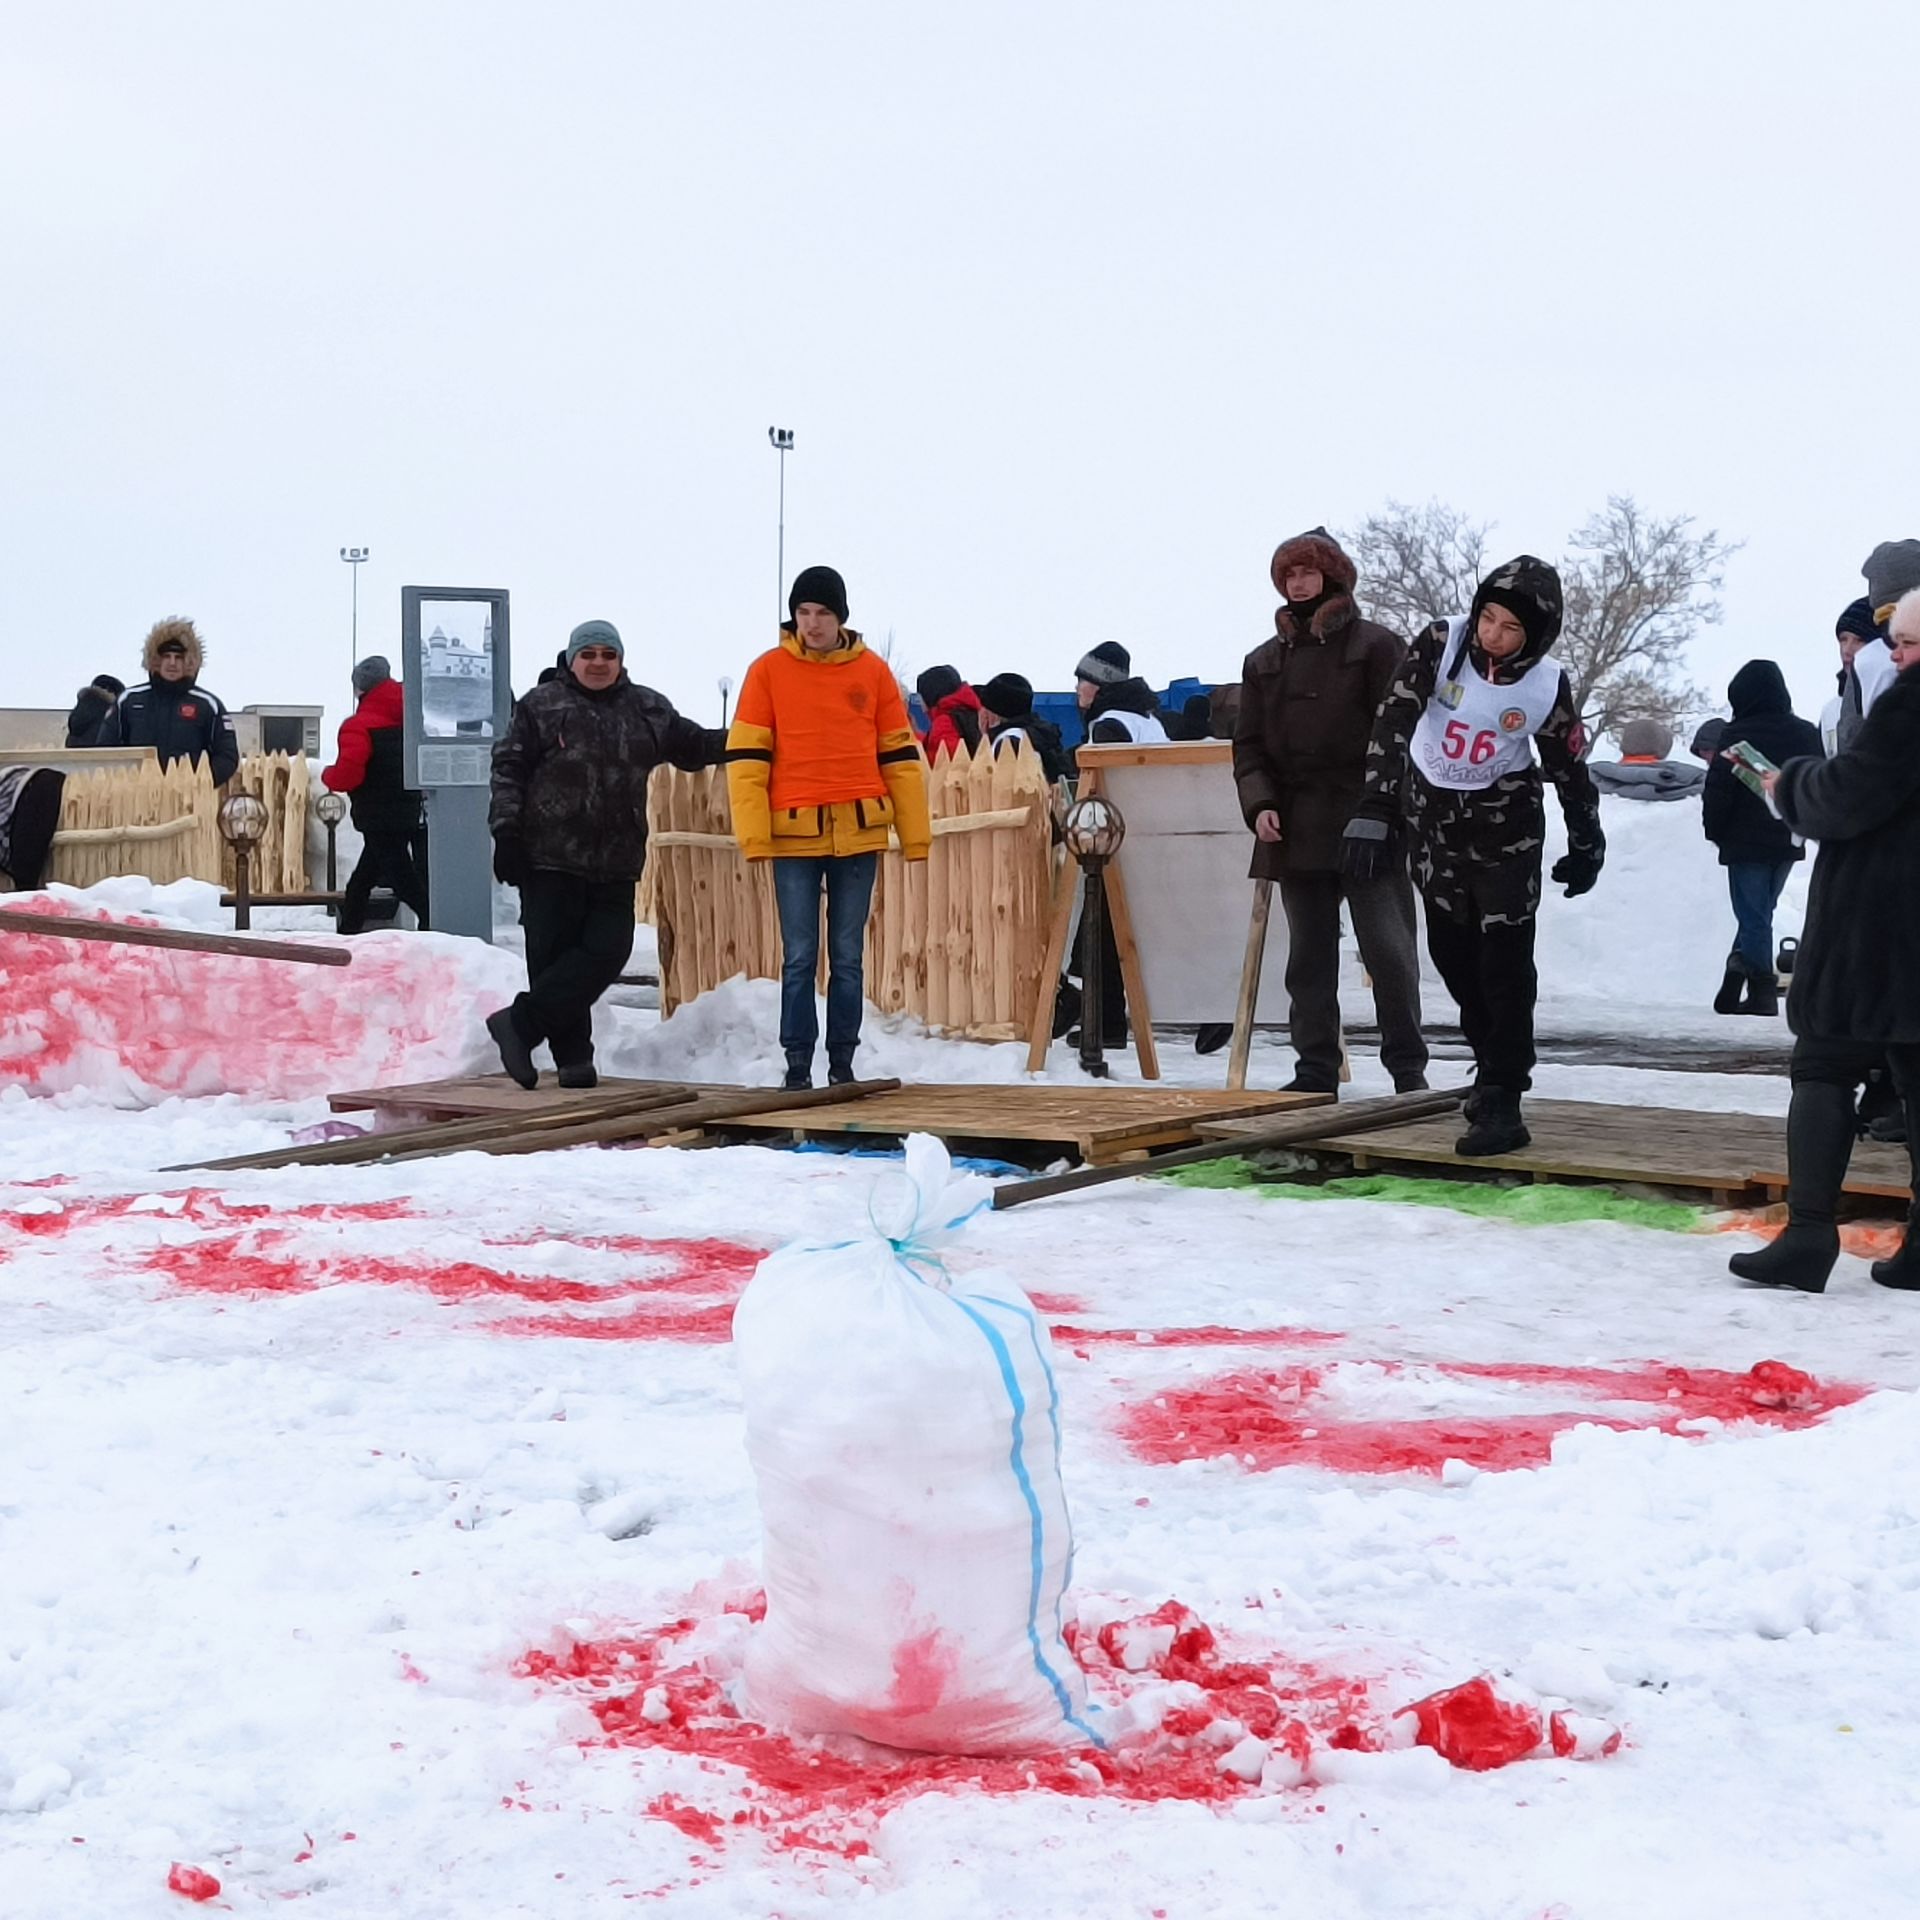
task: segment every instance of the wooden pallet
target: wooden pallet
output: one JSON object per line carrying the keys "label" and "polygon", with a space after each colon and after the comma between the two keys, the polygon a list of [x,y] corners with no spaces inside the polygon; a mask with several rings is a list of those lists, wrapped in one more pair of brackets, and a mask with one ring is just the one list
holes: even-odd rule
{"label": "wooden pallet", "polygon": [[1108,1164],[1129,1156],[1197,1140],[1201,1123],[1231,1117],[1253,1118],[1296,1107],[1324,1104],[1328,1096],[1274,1092],[1233,1094],[1205,1090],[1152,1087],[1068,1087],[1021,1084],[912,1085],[838,1108],[760,1114],[728,1125],[728,1131],[819,1138],[864,1134],[898,1137],[919,1131],[964,1143],[1020,1142],[1045,1144],[1072,1150],[1090,1164]]}
{"label": "wooden pallet", "polygon": [[[341,1092],[328,1097],[334,1112],[370,1111],[436,1119],[543,1114],[562,1109],[578,1109],[585,1118],[598,1106],[642,1093],[680,1087],[682,1083],[603,1077],[593,1089],[562,1089],[549,1070],[535,1089],[526,1090],[503,1074],[453,1078],[430,1082]],[[721,1090],[703,1083],[685,1083],[701,1092]]]}
{"label": "wooden pallet", "polygon": [[[1533,1144],[1518,1154],[1464,1161],[1453,1149],[1463,1126],[1457,1115],[1417,1121],[1349,1137],[1332,1131],[1311,1143],[1310,1151],[1348,1154],[1357,1170],[1396,1165],[1444,1165],[1456,1171],[1495,1170],[1526,1173],[1540,1179],[1591,1180],[1702,1189],[1723,1206],[1741,1198],[1771,1198],[1787,1186],[1785,1121],[1774,1117],[1529,1098],[1524,1108]],[[1864,1197],[1904,1200],[1908,1196],[1909,1162],[1906,1150],[1862,1141],[1855,1150],[1845,1190]],[[1247,1129],[1242,1121],[1227,1119],[1202,1123],[1202,1134],[1222,1139]]]}

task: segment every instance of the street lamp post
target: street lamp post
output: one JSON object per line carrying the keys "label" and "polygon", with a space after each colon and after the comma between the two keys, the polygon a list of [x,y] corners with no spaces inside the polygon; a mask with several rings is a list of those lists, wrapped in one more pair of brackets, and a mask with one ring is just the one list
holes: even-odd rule
{"label": "street lamp post", "polygon": [[359,566],[370,558],[370,547],[342,547],[339,551],[339,558],[353,569],[352,618],[351,640],[352,656],[350,667],[357,666],[359,661],[357,637],[357,583]]}
{"label": "street lamp post", "polygon": [[769,426],[768,433],[769,442],[779,454],[779,509],[777,563],[777,605],[783,616],[785,607],[786,581],[784,566],[784,464],[786,455],[794,448],[794,435],[790,429]]}
{"label": "street lamp post", "polygon": [[1084,889],[1080,954],[1082,996],[1079,1055],[1080,1066],[1090,1077],[1108,1078],[1110,1070],[1103,1056],[1104,1021],[1102,963],[1104,900],[1103,871],[1121,847],[1127,829],[1118,808],[1103,796],[1087,796],[1070,808],[1063,824],[1063,842],[1084,873]]}
{"label": "street lamp post", "polygon": [[733,682],[731,676],[721,675],[717,683],[722,703],[722,730],[727,729],[730,697],[733,689]]}

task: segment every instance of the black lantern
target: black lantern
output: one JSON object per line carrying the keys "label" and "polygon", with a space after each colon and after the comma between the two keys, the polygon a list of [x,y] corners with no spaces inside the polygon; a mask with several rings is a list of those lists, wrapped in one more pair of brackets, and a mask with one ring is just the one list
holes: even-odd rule
{"label": "black lantern", "polygon": [[[326,835],[325,889],[330,895],[337,890],[337,858],[336,843],[337,829],[349,809],[345,796],[330,790],[322,790],[312,802],[312,812],[324,827]],[[329,901],[327,910],[331,914],[337,913],[337,903]]]}
{"label": "black lantern", "polygon": [[235,902],[237,930],[250,928],[251,900],[251,862],[253,850],[264,837],[269,823],[268,810],[263,800],[249,792],[240,789],[221,801],[216,815],[218,828],[224,840],[234,849],[236,869]]}
{"label": "black lantern", "polygon": [[1063,828],[1064,843],[1085,875],[1081,936],[1081,975],[1082,997],[1079,1054],[1082,1071],[1095,1078],[1110,1077],[1103,1055],[1102,932],[1104,920],[1104,869],[1119,851],[1126,833],[1124,818],[1110,800],[1094,794],[1079,800],[1067,811]]}

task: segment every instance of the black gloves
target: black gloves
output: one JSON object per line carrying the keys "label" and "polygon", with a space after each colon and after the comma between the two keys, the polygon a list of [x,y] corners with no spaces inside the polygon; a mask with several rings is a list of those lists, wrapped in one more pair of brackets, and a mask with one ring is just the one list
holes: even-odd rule
{"label": "black gloves", "polygon": [[1563,885],[1568,898],[1576,897],[1591,890],[1596,882],[1602,867],[1602,858],[1597,855],[1570,851],[1551,868],[1551,878],[1554,883]]}
{"label": "black gloves", "polygon": [[494,841],[493,874],[500,883],[517,888],[523,886],[530,869],[524,844],[517,834],[501,833]]}
{"label": "black gloves", "polygon": [[1392,837],[1392,824],[1387,820],[1363,813],[1350,820],[1344,828],[1341,851],[1341,872],[1348,878],[1361,881],[1378,879],[1387,869]]}

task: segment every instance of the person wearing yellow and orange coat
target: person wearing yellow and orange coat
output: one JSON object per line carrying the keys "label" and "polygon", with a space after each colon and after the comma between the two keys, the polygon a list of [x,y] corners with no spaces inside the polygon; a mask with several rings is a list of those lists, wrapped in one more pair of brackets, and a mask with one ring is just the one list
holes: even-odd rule
{"label": "person wearing yellow and orange coat", "polygon": [[821,896],[826,897],[829,968],[826,1040],[830,1085],[851,1082],[864,1005],[863,945],[879,855],[896,835],[907,861],[926,859],[931,835],[926,764],[891,669],[846,625],[848,602],[843,578],[830,567],[808,567],[795,578],[778,645],[754,661],[745,679],[726,747],[733,830],[747,860],[771,859],[782,940],[781,1043],[788,1089],[808,1088],[819,1034],[815,999]]}

